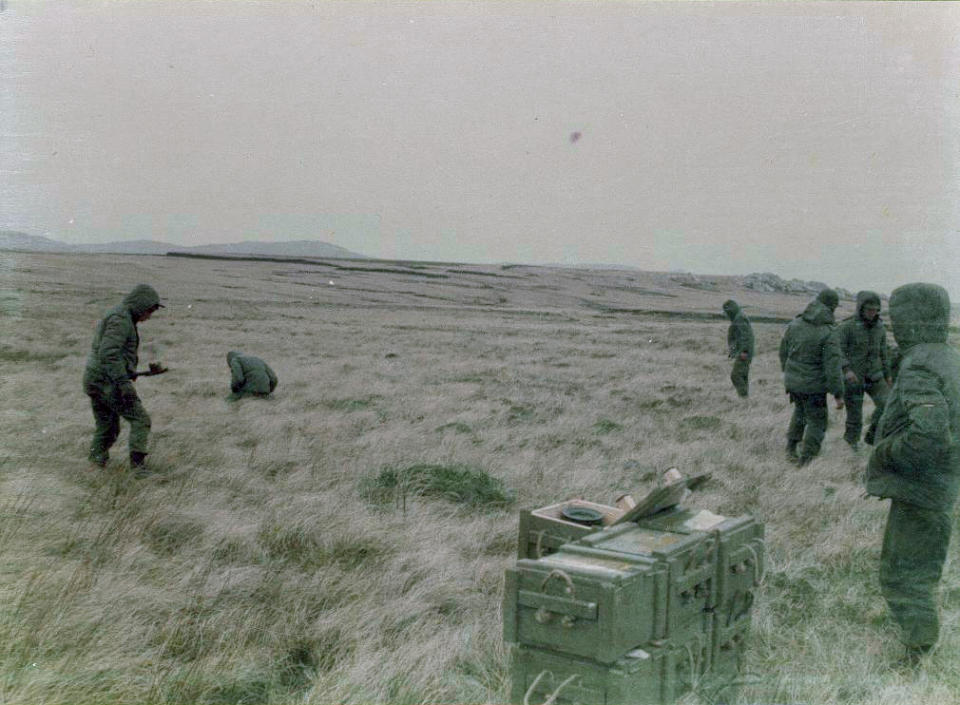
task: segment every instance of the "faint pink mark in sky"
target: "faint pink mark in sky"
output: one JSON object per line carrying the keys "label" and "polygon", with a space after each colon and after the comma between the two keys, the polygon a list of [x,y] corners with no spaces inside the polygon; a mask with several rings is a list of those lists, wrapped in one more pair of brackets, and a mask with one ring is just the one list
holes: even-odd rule
{"label": "faint pink mark in sky", "polygon": [[570,134],[570,138],[569,138],[571,143],[575,143],[580,139],[582,135],[580,131],[575,131]]}

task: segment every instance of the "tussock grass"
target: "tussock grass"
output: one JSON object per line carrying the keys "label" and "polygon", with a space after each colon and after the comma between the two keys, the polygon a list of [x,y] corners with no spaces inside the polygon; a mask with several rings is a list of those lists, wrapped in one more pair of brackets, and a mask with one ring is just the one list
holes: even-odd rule
{"label": "tussock grass", "polygon": [[407,494],[445,499],[474,508],[500,508],[513,504],[514,496],[504,485],[503,481],[478,468],[460,465],[426,464],[416,464],[401,468],[384,468],[376,476],[365,481],[361,489],[362,494],[373,501],[382,502],[388,498],[401,502]]}
{"label": "tussock grass", "polygon": [[[799,471],[781,459],[790,406],[782,391],[776,353],[782,324],[755,323],[758,354],[751,369],[751,398],[740,401],[731,387],[720,303],[731,296],[759,316],[790,318],[807,299],[750,292],[721,277],[714,292],[678,288],[668,275],[505,266],[512,278],[472,277],[444,267],[445,280],[381,272],[340,271],[336,288],[298,264],[109,256],[11,255],[4,287],[16,290],[17,318],[0,317],[4,397],[15,400],[0,416],[0,702],[304,703],[504,703],[509,692],[508,649],[499,637],[503,573],[515,554],[517,510],[577,497],[610,504],[620,493],[644,494],[666,468],[713,475],[687,502],[728,516],[752,511],[766,524],[769,561],[754,609],[754,626],[739,703],[921,704],[960,701],[960,572],[951,555],[943,581],[943,639],[924,670],[910,679],[888,668],[900,651],[877,587],[876,571],[886,504],[860,497],[867,452],[854,454],[841,442],[842,420],[834,411],[821,458]],[[154,426],[148,460],[158,472],[139,482],[126,474],[126,428],[104,470],[90,470],[84,462],[93,420],[79,384],[90,333],[102,313],[141,280],[154,284],[169,306],[140,328],[143,358],[160,358],[171,372],[136,382]],[[277,371],[281,383],[273,398],[230,401],[225,354],[231,348],[259,354]],[[682,705],[716,705],[716,693],[705,684]],[[669,306],[680,316],[643,314]]]}

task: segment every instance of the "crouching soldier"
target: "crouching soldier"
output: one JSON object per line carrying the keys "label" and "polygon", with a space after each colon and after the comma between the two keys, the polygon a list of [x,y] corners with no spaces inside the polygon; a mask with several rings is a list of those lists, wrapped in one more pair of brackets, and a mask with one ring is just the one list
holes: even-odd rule
{"label": "crouching soldier", "polygon": [[834,332],[834,310],[840,301],[837,292],[825,288],[803,312],[789,323],[780,344],[779,354],[785,387],[794,408],[787,434],[787,455],[790,460],[801,466],[806,465],[819,453],[827,426],[827,392],[835,396],[837,409],[842,408],[844,391],[840,351]]}
{"label": "crouching soldier", "polygon": [[266,396],[273,392],[277,385],[277,377],[268,364],[258,357],[242,354],[236,351],[230,351],[227,355],[227,360],[231,373],[231,390],[235,399],[245,395]]}
{"label": "crouching soldier", "polygon": [[857,293],[857,305],[856,314],[845,319],[836,329],[842,356],[842,362],[845,379],[844,399],[846,411],[846,425],[844,439],[855,451],[858,447],[863,423],[862,413],[864,393],[869,394],[875,406],[865,439],[868,446],[873,444],[877,424],[882,413],[892,380],[884,325],[879,315],[880,299],[876,292],[862,291]]}
{"label": "crouching soldier", "polygon": [[89,461],[101,467],[106,465],[110,448],[118,437],[121,417],[130,424],[129,445],[130,466],[140,477],[145,473],[144,460],[152,421],[140,401],[133,384],[136,377],[139,340],[137,325],[149,319],[156,310],[163,307],[155,290],[150,286],[142,284],[137,286],[125,297],[120,305],[108,311],[97,327],[83,377],[84,392],[89,396],[96,427],[89,451]]}
{"label": "crouching soldier", "polygon": [[902,357],[897,375],[878,426],[875,447],[867,466],[866,493],[891,500],[880,559],[880,585],[893,618],[901,628],[901,638],[906,647],[905,665],[916,665],[938,640],[939,621],[934,592],[940,580],[951,532],[953,509],[960,483],[960,354],[946,343],[951,302],[945,290],[933,284],[910,284],[894,290],[889,301],[891,324]]}
{"label": "crouching soldier", "polygon": [[730,299],[723,304],[723,311],[731,321],[727,332],[728,357],[734,360],[733,366],[730,378],[737,392],[740,397],[747,397],[749,392],[749,371],[754,351],[754,337],[750,321],[743,313],[738,304],[734,300]]}

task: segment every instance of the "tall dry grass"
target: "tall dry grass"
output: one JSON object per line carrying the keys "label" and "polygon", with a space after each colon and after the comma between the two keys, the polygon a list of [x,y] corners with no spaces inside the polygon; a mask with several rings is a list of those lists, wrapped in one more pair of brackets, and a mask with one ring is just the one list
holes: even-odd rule
{"label": "tall dry grass", "polygon": [[[760,322],[750,401],[734,396],[724,352],[726,323],[626,311],[715,312],[732,295],[754,315],[792,317],[806,299],[746,292],[731,277],[685,289],[665,275],[625,272],[430,265],[408,270],[446,278],[308,265],[142,257],[5,254],[2,269],[0,464],[0,702],[367,703],[504,702],[508,692],[507,650],[500,637],[501,577],[515,550],[517,510],[577,496],[606,503],[622,492],[642,493],[667,466],[714,476],[689,504],[726,514],[755,513],[767,527],[769,566],[759,596],[741,703],[934,703],[960,700],[960,581],[952,559],[943,580],[943,640],[927,666],[912,678],[888,668],[900,652],[876,585],[876,571],[885,504],[860,497],[866,454],[849,452],[834,414],[821,459],[800,471],[781,460],[788,413],[775,353],[782,325]],[[125,430],[106,470],[91,470],[84,460],[93,422],[79,382],[93,327],[104,310],[141,280],[157,287],[169,307],[141,327],[143,359],[160,358],[172,372],[136,383],[155,424],[149,459],[157,474],[139,482],[125,474]],[[225,353],[234,348],[268,359],[281,380],[274,398],[230,403]],[[684,698],[687,704],[718,701],[703,689]]]}

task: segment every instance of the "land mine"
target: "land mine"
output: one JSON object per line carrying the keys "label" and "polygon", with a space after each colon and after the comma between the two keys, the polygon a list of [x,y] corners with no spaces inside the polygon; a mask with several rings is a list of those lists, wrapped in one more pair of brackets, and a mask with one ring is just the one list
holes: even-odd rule
{"label": "land mine", "polygon": [[[875,581],[885,503],[863,499],[860,479],[867,459],[842,443],[842,419],[833,413],[821,457],[800,471],[781,457],[789,410],[775,351],[786,320],[800,312],[810,297],[749,291],[738,278],[544,267],[355,261],[272,262],[162,257],[85,256],[0,252],[0,386],[4,401],[0,422],[0,695],[2,702],[385,702],[506,702],[510,696],[508,652],[500,634],[504,571],[516,559],[518,511],[577,497],[609,505],[622,492],[644,493],[666,467],[713,476],[686,504],[731,516],[753,513],[766,527],[767,569],[757,596],[740,702],[919,704],[960,700],[960,574],[952,559],[943,580],[943,638],[926,671],[911,680],[887,668],[898,648]],[[142,280],[155,286],[169,307],[141,328],[141,361],[161,360],[171,372],[136,383],[153,419],[153,478],[134,482],[118,461],[92,472],[84,459],[92,423],[79,382],[93,327],[104,310]],[[730,386],[722,301],[735,297],[753,321],[757,342],[749,401],[739,400]],[[272,399],[230,402],[225,352],[237,347],[269,359],[281,381]],[[681,703],[715,703],[715,694],[696,688]],[[850,315],[854,303],[842,300],[837,316]]]}

